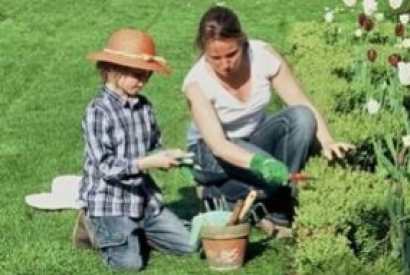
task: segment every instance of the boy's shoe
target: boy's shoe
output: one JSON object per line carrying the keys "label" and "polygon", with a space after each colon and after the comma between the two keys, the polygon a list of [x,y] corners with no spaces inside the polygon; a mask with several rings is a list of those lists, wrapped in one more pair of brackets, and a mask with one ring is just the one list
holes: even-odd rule
{"label": "boy's shoe", "polygon": [[270,213],[266,214],[265,218],[271,221],[276,225],[284,227],[290,227],[291,225],[291,223],[289,219],[285,214],[281,213]]}
{"label": "boy's shoe", "polygon": [[86,216],[83,210],[80,210],[77,217],[76,222],[73,233],[73,241],[74,247],[81,250],[88,249],[92,249],[97,247],[95,237],[91,230],[90,223],[89,219]]}

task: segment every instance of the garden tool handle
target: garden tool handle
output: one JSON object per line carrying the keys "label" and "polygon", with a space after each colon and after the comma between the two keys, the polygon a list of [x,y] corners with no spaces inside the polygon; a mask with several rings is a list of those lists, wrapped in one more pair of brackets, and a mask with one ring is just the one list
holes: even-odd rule
{"label": "garden tool handle", "polygon": [[240,200],[237,201],[232,212],[230,219],[227,225],[230,226],[236,225],[238,223],[240,214],[244,205],[244,201],[240,199]]}
{"label": "garden tool handle", "polygon": [[257,196],[257,191],[255,190],[251,190],[248,194],[246,198],[243,206],[239,216],[239,221],[242,221],[244,218],[246,214],[249,210],[255,200]]}
{"label": "garden tool handle", "polygon": [[289,174],[289,180],[292,182],[298,182],[303,181],[314,180],[317,178],[301,173],[292,173],[294,174]]}

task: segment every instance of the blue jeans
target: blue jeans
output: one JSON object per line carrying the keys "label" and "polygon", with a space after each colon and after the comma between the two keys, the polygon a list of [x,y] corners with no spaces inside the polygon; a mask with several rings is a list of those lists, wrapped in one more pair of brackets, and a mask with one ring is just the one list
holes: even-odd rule
{"label": "blue jeans", "polygon": [[139,220],[124,216],[90,217],[92,229],[96,236],[99,250],[101,253],[104,263],[110,267],[115,269],[136,270],[140,270],[145,266],[148,255],[149,245],[162,252],[170,254],[180,255],[194,252],[194,248],[189,245],[189,232],[184,226],[181,220],[172,212],[164,207],[160,214],[156,216],[152,215],[149,211],[146,211],[144,217]]}
{"label": "blue jeans", "polygon": [[[309,151],[314,141],[317,128],[316,120],[314,114],[308,107],[302,106],[293,106],[285,109],[273,116],[266,118],[248,138],[244,139],[233,139],[232,142],[245,149],[251,152],[257,152],[264,151],[270,154],[275,158],[285,163],[291,173],[299,172],[307,160]],[[189,151],[195,153],[194,160],[202,169],[193,171],[193,175],[196,181],[205,186],[205,196],[212,196],[216,187],[229,201],[234,201],[240,198],[244,198],[252,187],[263,191],[267,196],[265,203],[269,212],[278,213],[286,217],[287,220],[291,221],[293,217],[294,203],[291,187],[285,187],[278,185],[269,184],[247,169],[236,167],[214,156],[203,140],[199,140],[196,145],[190,146]]]}

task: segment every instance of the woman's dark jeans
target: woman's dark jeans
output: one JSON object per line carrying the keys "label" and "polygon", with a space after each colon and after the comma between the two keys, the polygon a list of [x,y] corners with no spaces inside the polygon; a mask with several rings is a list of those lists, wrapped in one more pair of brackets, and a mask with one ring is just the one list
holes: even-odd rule
{"label": "woman's dark jeans", "polygon": [[[294,213],[294,199],[292,195],[292,187],[269,184],[247,169],[240,168],[232,165],[214,156],[203,140],[199,140],[198,143],[189,147],[189,151],[195,153],[194,160],[201,168],[201,170],[194,170],[193,175],[196,181],[200,184],[206,186],[204,196],[214,196],[219,192],[224,195],[227,200],[233,202],[241,198],[245,198],[250,189],[258,189],[264,191],[267,197],[265,201],[265,205],[269,212],[280,216],[284,216],[286,220],[292,221]],[[232,141],[241,147],[251,152],[255,152],[264,151],[269,153],[275,158],[285,163],[292,174],[301,170],[307,159],[310,148],[314,141],[317,125],[313,112],[308,107],[302,106],[294,106],[283,110],[273,116],[266,118],[248,139],[233,139]]]}

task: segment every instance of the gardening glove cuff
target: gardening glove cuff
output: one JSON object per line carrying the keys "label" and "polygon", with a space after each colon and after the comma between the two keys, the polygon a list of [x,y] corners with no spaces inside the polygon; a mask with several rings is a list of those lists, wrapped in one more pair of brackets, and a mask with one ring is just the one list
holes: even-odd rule
{"label": "gardening glove cuff", "polygon": [[289,172],[287,166],[282,162],[276,159],[265,153],[256,153],[252,158],[250,166],[250,170],[262,178],[267,182],[272,183],[279,183],[283,185],[288,185],[288,176]]}

